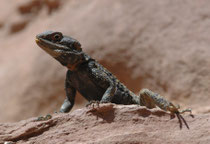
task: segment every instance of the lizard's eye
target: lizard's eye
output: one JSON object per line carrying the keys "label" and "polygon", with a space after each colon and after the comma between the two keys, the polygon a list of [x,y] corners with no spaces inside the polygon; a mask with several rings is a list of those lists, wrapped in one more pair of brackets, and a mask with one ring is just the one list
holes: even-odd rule
{"label": "lizard's eye", "polygon": [[61,40],[62,39],[62,35],[58,33],[57,33],[52,36],[52,40],[56,42]]}

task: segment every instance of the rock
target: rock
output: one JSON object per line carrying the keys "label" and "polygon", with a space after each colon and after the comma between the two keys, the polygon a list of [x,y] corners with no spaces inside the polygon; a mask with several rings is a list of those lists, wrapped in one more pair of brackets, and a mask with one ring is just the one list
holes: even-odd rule
{"label": "rock", "polygon": [[169,114],[158,109],[152,109],[150,110],[144,107],[133,105],[100,104],[100,106],[94,109],[90,107],[76,110],[74,112],[66,114],[53,114],[52,119],[45,121],[36,121],[37,118],[32,118],[14,123],[8,123],[0,124],[0,143],[7,141],[18,143],[54,143],[58,144],[69,143],[108,143],[106,144],[115,143],[154,143],[158,144],[167,143],[183,143],[187,144],[206,143],[210,141],[209,133],[210,125],[209,121],[210,119],[210,114],[202,115],[201,114],[197,115],[193,118],[188,115],[182,115],[190,129],[187,129],[185,124],[180,129],[180,123],[176,117],[171,119]]}
{"label": "rock", "polygon": [[29,21],[27,20],[21,20],[20,22],[16,22],[12,24],[10,29],[10,33],[15,33],[20,31],[24,29],[27,25]]}
{"label": "rock", "polygon": [[[122,1],[120,0],[111,1],[103,0],[99,1],[95,0],[79,1],[75,0],[67,1],[57,4],[53,4],[41,3],[40,9],[36,9],[38,12],[31,16],[30,22],[20,30],[15,33],[10,33],[11,26],[17,22],[22,22],[26,19],[25,15],[33,13],[33,0],[25,4],[23,2],[2,0],[0,7],[4,12],[0,14],[0,21],[3,22],[3,26],[0,30],[1,47],[0,60],[1,67],[0,72],[0,122],[16,121],[34,116],[41,115],[58,110],[64,98],[64,87],[65,73],[66,69],[49,56],[34,43],[35,35],[46,30],[60,31],[77,39],[81,42],[84,51],[99,61],[119,78],[130,89],[136,93],[142,88],[148,88],[159,93],[177,104],[181,104],[182,108],[191,107],[193,112],[202,113],[209,113],[210,74],[210,52],[209,47],[210,43],[209,26],[210,10],[208,2],[195,1],[187,0],[183,2],[164,0],[152,2],[145,0]],[[77,96],[77,103],[74,108],[84,106],[84,99]],[[25,12],[20,13],[20,6],[25,6]]]}
{"label": "rock", "polygon": [[21,4],[18,6],[18,10],[21,14],[25,15],[26,14],[38,14],[41,10],[43,7],[47,7],[48,11],[49,14],[54,11],[58,9],[60,7],[62,0],[59,1],[55,0],[33,0],[29,1],[26,1]]}

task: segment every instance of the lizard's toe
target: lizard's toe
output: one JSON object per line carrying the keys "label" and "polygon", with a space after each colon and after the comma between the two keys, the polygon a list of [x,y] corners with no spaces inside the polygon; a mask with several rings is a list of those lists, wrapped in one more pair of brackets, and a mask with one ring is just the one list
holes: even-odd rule
{"label": "lizard's toe", "polygon": [[100,102],[96,100],[91,100],[87,105],[86,103],[86,107],[90,107],[95,108],[95,104],[98,108],[99,106],[99,104]]}

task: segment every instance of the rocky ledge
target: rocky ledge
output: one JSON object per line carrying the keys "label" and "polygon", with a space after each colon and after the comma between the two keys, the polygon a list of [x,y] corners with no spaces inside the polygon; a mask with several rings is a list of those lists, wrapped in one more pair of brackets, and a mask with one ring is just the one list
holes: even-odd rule
{"label": "rocky ledge", "polygon": [[73,111],[72,113],[62,114],[53,114],[50,120],[37,121],[37,118],[32,118],[14,123],[0,123],[0,143],[8,142],[15,143],[54,143],[58,144],[69,143],[133,143],[189,143],[206,143],[210,142],[210,121],[209,123],[210,114],[199,114],[192,117],[187,114],[182,115],[183,119],[179,120],[177,117],[173,117],[169,114],[156,108],[154,109],[148,109],[144,107],[135,105],[126,105],[104,104],[100,104],[99,107],[87,107]]}

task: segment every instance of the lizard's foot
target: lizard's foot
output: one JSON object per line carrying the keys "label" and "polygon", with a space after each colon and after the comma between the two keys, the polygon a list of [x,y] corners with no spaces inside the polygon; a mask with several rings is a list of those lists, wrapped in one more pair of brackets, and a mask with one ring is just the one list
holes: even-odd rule
{"label": "lizard's foot", "polygon": [[99,104],[100,102],[96,100],[91,100],[87,105],[86,103],[86,107],[90,107],[89,106],[93,108],[94,109],[96,104],[97,107],[99,107]]}
{"label": "lizard's foot", "polygon": [[65,99],[61,107],[59,112],[64,113],[66,113],[70,111],[73,105],[71,103],[68,99]]}
{"label": "lizard's foot", "polygon": [[39,116],[36,121],[45,121],[51,119],[53,117],[49,114],[45,115],[47,116]]}
{"label": "lizard's foot", "polygon": [[172,115],[174,118],[174,113],[176,115],[179,121],[180,127],[181,130],[182,128],[182,121],[183,121],[185,125],[189,130],[189,127],[187,123],[181,114],[186,113],[184,112],[189,112],[191,117],[195,118],[194,117],[192,114],[192,110],[190,109],[185,109],[180,111],[179,108],[180,110],[180,106],[178,105],[179,106],[175,106],[173,103],[169,102],[167,103],[169,104],[165,104],[165,109],[171,113],[171,117]]}
{"label": "lizard's foot", "polygon": [[169,111],[172,115],[176,114],[180,114],[178,115],[185,113],[185,112],[189,112],[192,117],[193,115],[192,114],[192,110],[188,108],[188,109],[181,110],[180,112],[179,108],[180,110],[180,106],[179,105],[175,106],[173,103],[169,102],[167,103],[169,104],[165,104],[165,110]]}

